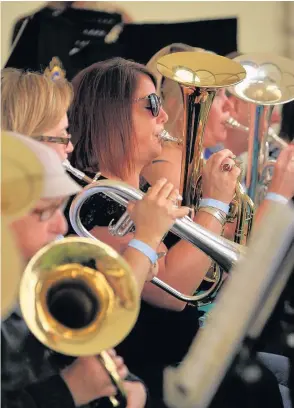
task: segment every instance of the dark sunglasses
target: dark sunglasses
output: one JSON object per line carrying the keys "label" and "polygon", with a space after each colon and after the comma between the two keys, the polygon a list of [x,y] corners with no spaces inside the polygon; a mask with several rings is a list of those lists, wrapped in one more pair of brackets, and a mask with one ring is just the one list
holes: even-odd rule
{"label": "dark sunglasses", "polygon": [[65,137],[46,136],[45,136],[41,135],[42,136],[34,136],[33,138],[38,141],[43,142],[55,143],[62,144],[66,146],[70,143],[71,137],[71,135],[69,135]]}
{"label": "dark sunglasses", "polygon": [[157,94],[153,93],[149,95],[141,98],[135,99],[135,102],[147,99],[150,103],[150,107],[147,107],[150,109],[153,116],[156,117],[159,115],[160,110],[162,106],[162,102],[160,97]]}

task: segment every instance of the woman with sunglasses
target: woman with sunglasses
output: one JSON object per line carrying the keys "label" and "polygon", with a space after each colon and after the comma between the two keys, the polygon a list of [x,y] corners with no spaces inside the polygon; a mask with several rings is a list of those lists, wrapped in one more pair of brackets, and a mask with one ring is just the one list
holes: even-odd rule
{"label": "woman with sunglasses", "polygon": [[[72,80],[75,95],[70,112],[70,127],[75,145],[75,149],[71,158],[71,164],[92,178],[99,170],[104,178],[122,180],[132,186],[147,191],[148,186],[140,176],[142,169],[162,153],[162,145],[160,135],[168,118],[156,93],[156,82],[153,76],[145,66],[119,58],[116,58],[94,64],[81,72]],[[123,344],[119,346],[119,351],[135,372],[143,376],[155,396],[160,397],[162,392],[162,374],[164,366],[181,361],[198,329],[198,317],[197,308],[190,307],[148,282],[144,288],[140,315],[135,328]],[[198,287],[210,266],[211,260],[202,252],[182,239],[169,252],[163,243],[159,245],[157,251],[168,253],[165,257],[159,260],[159,277],[183,293],[192,295]],[[133,234],[129,234],[123,238],[111,237],[107,227],[111,220],[123,214],[125,209],[103,195],[97,195],[86,201],[80,212],[82,224],[96,237],[112,246],[120,252],[133,243]],[[209,160],[204,173],[204,197],[224,202],[224,208],[231,202],[240,170],[234,166],[230,151],[226,150],[216,154]],[[193,220],[219,235],[222,233],[224,216],[221,211],[206,211],[205,205],[203,209]],[[221,168],[225,163],[232,167],[232,172],[222,172]],[[169,195],[169,200],[174,201],[175,197]],[[145,251],[139,247],[137,251]],[[150,215],[146,213],[147,220]]]}

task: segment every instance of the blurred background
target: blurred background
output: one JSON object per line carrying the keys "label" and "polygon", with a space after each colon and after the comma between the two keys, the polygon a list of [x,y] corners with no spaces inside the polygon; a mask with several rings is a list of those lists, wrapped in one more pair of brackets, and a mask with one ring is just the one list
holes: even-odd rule
{"label": "blurred background", "polygon": [[[224,55],[237,50],[241,52],[273,52],[280,55],[294,58],[294,2],[258,1],[235,2],[197,1],[167,1],[75,2],[1,1],[1,51],[2,67],[6,65],[22,68],[39,69],[47,65],[53,55],[58,55],[64,63],[70,77],[85,66],[98,60],[117,55],[146,63],[157,50],[173,42],[183,42],[190,45],[206,48]],[[10,56],[13,38],[17,40],[14,50]],[[17,38],[17,33],[22,34]]]}

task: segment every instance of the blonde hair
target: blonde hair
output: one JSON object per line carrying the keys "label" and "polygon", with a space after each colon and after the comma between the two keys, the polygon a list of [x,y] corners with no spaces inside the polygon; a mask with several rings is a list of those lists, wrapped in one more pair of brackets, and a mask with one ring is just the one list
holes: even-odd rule
{"label": "blonde hair", "polygon": [[57,126],[67,112],[73,99],[73,92],[71,84],[64,78],[54,81],[49,76],[34,72],[23,72],[19,70],[10,68],[6,68],[1,71],[1,127],[3,130],[14,131],[29,136],[37,136]]}

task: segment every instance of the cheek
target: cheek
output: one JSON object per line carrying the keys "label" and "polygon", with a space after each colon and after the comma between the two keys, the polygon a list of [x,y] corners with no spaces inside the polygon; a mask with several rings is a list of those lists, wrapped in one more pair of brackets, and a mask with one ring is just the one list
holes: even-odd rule
{"label": "cheek", "polygon": [[59,157],[63,160],[66,152],[65,150],[65,146],[60,144],[54,143],[45,143],[45,144],[57,153]]}
{"label": "cheek", "polygon": [[25,260],[29,260],[37,251],[43,247],[46,242],[45,235],[46,237],[46,228],[38,222],[32,217],[27,217],[31,219],[23,220],[16,222],[12,225],[12,229],[18,246]]}

